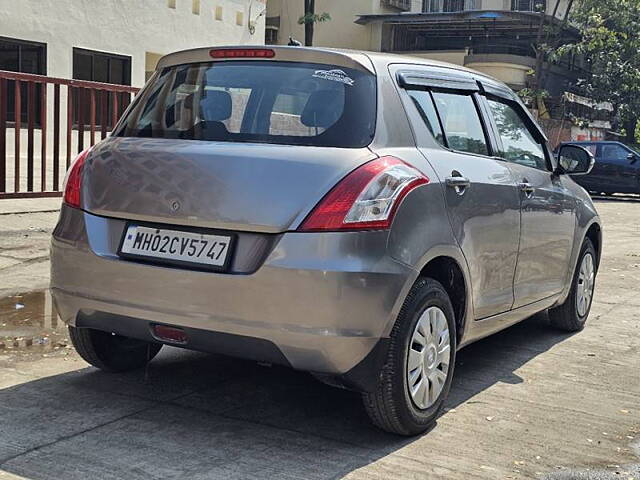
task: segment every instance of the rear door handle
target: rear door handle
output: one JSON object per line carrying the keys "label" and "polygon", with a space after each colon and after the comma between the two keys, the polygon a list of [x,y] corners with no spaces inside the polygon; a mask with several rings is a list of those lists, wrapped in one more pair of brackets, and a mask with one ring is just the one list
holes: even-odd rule
{"label": "rear door handle", "polygon": [[456,189],[457,194],[463,193],[465,189],[469,187],[471,183],[469,179],[465,177],[461,176],[450,176],[445,178],[445,182],[447,186]]}

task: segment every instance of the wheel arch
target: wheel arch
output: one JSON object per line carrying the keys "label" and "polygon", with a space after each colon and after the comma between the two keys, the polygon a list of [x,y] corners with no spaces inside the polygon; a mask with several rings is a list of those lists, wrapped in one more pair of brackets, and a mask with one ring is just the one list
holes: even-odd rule
{"label": "wheel arch", "polygon": [[446,255],[439,255],[432,258],[420,268],[419,277],[428,277],[438,281],[445,289],[451,301],[454,309],[457,343],[460,344],[464,333],[471,306],[467,276],[465,275],[465,271],[456,258]]}
{"label": "wheel arch", "polygon": [[602,230],[600,224],[594,221],[587,230],[585,234],[585,238],[589,238],[593,245],[596,251],[596,267],[599,267],[601,258],[602,248]]}

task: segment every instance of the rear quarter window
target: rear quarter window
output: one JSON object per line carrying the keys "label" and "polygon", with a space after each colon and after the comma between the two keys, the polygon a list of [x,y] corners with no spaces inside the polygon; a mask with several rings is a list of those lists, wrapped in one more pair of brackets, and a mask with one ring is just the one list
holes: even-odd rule
{"label": "rear quarter window", "polygon": [[181,65],[164,69],[143,91],[113,135],[121,136],[240,142],[254,142],[341,147],[364,147],[370,143],[375,131],[376,109],[376,84],[374,75],[366,71],[328,65],[269,61],[229,61]]}

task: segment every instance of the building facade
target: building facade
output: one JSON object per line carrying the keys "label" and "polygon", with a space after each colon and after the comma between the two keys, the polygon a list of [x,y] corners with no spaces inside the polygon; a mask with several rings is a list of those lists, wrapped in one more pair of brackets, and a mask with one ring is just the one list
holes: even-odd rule
{"label": "building facade", "polygon": [[[331,17],[330,21],[316,24],[314,35],[314,46],[334,47],[389,52],[439,60],[474,69],[503,81],[516,91],[522,90],[530,85],[531,73],[536,67],[536,43],[551,25],[559,35],[558,44],[576,39],[578,34],[565,19],[569,0],[352,0],[316,0],[316,13],[328,12]],[[542,112],[540,119],[552,142],[575,139],[603,139],[611,126],[606,111],[596,112],[598,120],[590,123],[579,122],[580,126],[573,125],[571,118],[579,117],[584,112],[584,106],[574,101],[577,80],[585,77],[586,72],[580,58],[570,57],[546,66],[547,71],[543,88],[551,94],[542,105],[530,105],[537,113]],[[290,37],[304,41],[304,29],[297,21],[303,14],[303,2],[296,0],[269,0],[267,11],[267,43],[286,44]],[[544,17],[544,24],[541,31],[541,21]]]}
{"label": "building facade", "polygon": [[[375,24],[360,24],[354,23],[360,14],[396,14],[402,12],[420,12],[422,8],[422,0],[316,0],[315,5],[316,13],[328,12],[332,20],[316,24],[314,31],[314,46],[379,51],[380,47],[380,26]],[[304,26],[298,23],[298,19],[304,15],[304,0],[267,0],[267,14],[266,37],[267,43],[279,45],[287,45],[290,37],[304,44]]]}
{"label": "building facade", "polygon": [[182,49],[213,45],[264,44],[264,25],[266,0],[0,0],[0,70],[20,71],[58,77],[142,86],[161,56]]}

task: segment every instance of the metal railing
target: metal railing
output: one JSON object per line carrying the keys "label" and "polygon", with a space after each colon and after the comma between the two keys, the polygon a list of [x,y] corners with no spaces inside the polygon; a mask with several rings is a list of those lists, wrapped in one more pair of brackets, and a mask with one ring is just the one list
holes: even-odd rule
{"label": "metal railing", "polygon": [[129,86],[51,77],[0,70],[0,199],[7,198],[59,196],[64,175],[73,157],[87,146],[96,144],[96,136],[104,139],[139,89]]}

